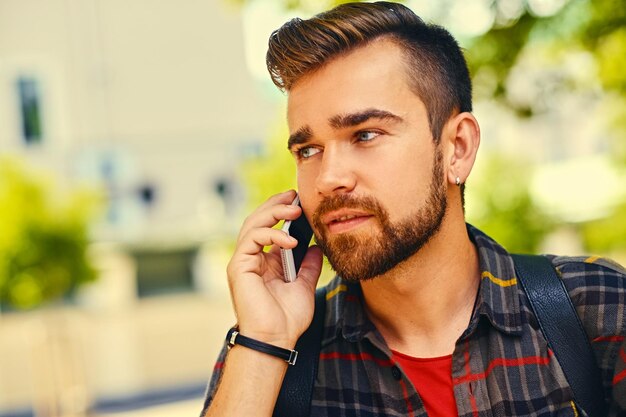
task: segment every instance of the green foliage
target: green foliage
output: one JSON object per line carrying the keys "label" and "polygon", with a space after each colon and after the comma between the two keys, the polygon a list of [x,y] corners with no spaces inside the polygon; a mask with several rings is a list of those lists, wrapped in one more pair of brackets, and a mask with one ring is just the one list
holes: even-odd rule
{"label": "green foliage", "polygon": [[522,161],[518,158],[508,158],[501,155],[483,155],[483,165],[476,167],[467,185],[466,192],[467,196],[466,201],[467,217],[468,221],[492,237],[510,251],[524,253],[536,253],[539,249],[541,243],[547,234],[554,229],[555,221],[535,203],[529,190],[531,174],[529,170],[530,164]]}
{"label": "green foliage", "polygon": [[604,218],[586,223],[581,226],[581,233],[585,248],[592,253],[607,253],[620,251],[626,253],[626,202],[623,202],[616,207],[610,215]]}
{"label": "green foliage", "polygon": [[[626,14],[623,0],[569,0],[563,8],[553,15],[545,17],[536,16],[527,6],[516,20],[502,24],[497,23],[483,35],[469,41],[469,47],[466,55],[472,74],[480,79],[487,79],[492,88],[476,88],[477,98],[496,98],[502,103],[516,111],[519,116],[532,117],[537,111],[541,103],[533,103],[521,106],[509,100],[507,94],[507,79],[525,52],[536,58],[538,51],[547,51],[552,55],[552,59],[563,66],[568,51],[585,51],[592,55],[597,72],[596,76],[606,93],[613,94],[626,98]],[[564,76],[561,80],[562,86],[576,93],[585,93],[597,86],[583,83],[572,83]],[[617,123],[614,128],[621,130],[613,145],[618,153],[614,154],[620,159],[626,161],[626,154],[621,153],[620,145],[626,135],[626,124]],[[626,107],[621,107],[621,115],[617,118],[626,118]],[[546,64],[539,59],[534,62],[540,66]],[[496,0],[493,7],[506,0]],[[486,75],[480,78],[481,73]]]}
{"label": "green foliage", "polygon": [[[613,68],[616,58],[620,63],[624,58],[624,30],[626,26],[626,10],[621,0],[571,0],[556,14],[545,17],[539,17],[526,7],[516,20],[502,24],[497,23],[486,33],[470,41],[470,46],[467,53],[468,63],[473,73],[485,68],[491,68],[498,78],[498,82],[502,87],[501,93],[506,90],[506,78],[515,65],[522,51],[526,49],[532,50],[542,44],[553,45],[558,51],[581,47],[594,54],[599,66],[609,65]],[[626,77],[624,71],[605,73],[600,71],[600,78],[610,90],[617,85],[611,81],[611,77],[618,77],[620,89]],[[498,0],[493,4],[503,3],[508,0]]]}
{"label": "green foliage", "polygon": [[[531,31],[537,22],[537,19],[529,14],[523,14],[514,26],[502,27],[496,27],[474,41],[466,56],[471,73],[475,75],[481,71],[488,73],[490,80],[494,87],[487,91],[490,95],[501,100],[506,100],[506,81],[508,74],[528,40]],[[531,109],[517,109],[520,113],[529,112]],[[509,102],[510,107],[514,106]]]}
{"label": "green foliage", "polygon": [[85,256],[88,242],[87,223],[97,206],[97,196],[92,192],[82,191],[62,192],[59,186],[50,180],[48,174],[29,169],[16,159],[0,156],[0,245],[0,305],[18,309],[32,308],[70,294],[80,285],[95,279],[95,273]]}
{"label": "green foliage", "polygon": [[270,134],[266,145],[264,154],[260,157],[252,159],[246,162],[242,168],[242,174],[248,190],[248,201],[251,210],[257,207],[269,197],[274,194],[286,191],[290,189],[296,189],[296,174],[294,158],[287,149],[288,132],[285,121],[281,120]]}
{"label": "green foliage", "polygon": [[[563,63],[570,52],[585,51],[593,57],[597,80],[603,89],[603,98],[609,105],[612,124],[609,135],[610,141],[610,153],[618,167],[626,168],[626,73],[626,10],[623,0],[570,0],[557,14],[547,17],[538,17],[526,9],[516,21],[503,26],[496,25],[486,33],[472,42],[467,54],[472,73],[477,75],[483,73],[492,88],[476,88],[477,92],[487,93],[480,98],[495,98],[501,103],[511,108],[521,117],[530,117],[543,110],[540,103],[525,103],[521,106],[509,100],[507,94],[507,79],[524,54],[532,57],[534,64],[540,66],[547,64],[564,67]],[[518,198],[515,209],[500,210],[493,202],[487,201],[484,214],[477,223],[483,223],[483,227],[512,250],[522,250],[519,246],[521,242],[513,243],[520,235],[516,230],[524,230],[525,237],[534,242],[550,230],[551,221],[526,202],[524,198]],[[579,228],[586,249],[595,253],[605,253],[626,248],[626,201],[621,201],[614,210],[601,219],[581,224]],[[598,95],[596,83],[574,82],[563,76],[560,80],[563,88],[575,93]],[[514,181],[510,184],[513,189],[520,186],[508,169],[500,172],[509,172],[507,177]],[[500,193],[485,189],[476,191],[492,193],[495,197]],[[546,52],[551,55],[549,60],[544,60]],[[493,5],[506,0],[497,0]],[[515,230],[508,225],[516,225]]]}

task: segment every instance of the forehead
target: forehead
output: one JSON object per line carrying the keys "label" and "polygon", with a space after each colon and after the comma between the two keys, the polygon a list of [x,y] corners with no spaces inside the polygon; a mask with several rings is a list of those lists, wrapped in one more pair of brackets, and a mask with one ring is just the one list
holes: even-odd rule
{"label": "forehead", "polygon": [[406,61],[403,51],[395,42],[389,39],[379,39],[333,59],[317,70],[301,78],[289,91],[287,112],[289,127],[291,132],[305,125],[313,125],[320,121],[327,120],[335,115],[349,113],[367,108],[380,108],[400,114],[405,105],[415,105],[415,101],[422,102],[410,87]]}

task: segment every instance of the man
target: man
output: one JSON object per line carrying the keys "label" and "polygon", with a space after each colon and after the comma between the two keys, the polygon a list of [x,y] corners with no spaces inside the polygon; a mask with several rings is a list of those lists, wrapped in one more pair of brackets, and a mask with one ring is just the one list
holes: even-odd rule
{"label": "man", "polygon": [[[290,350],[311,321],[323,250],[338,276],[326,287],[325,327],[311,407],[311,416],[463,416],[580,415],[562,370],[539,329],[524,292],[517,283],[512,260],[504,248],[464,221],[463,188],[473,166],[480,139],[479,125],[471,112],[471,83],[463,55],[453,37],[442,28],[425,24],[402,4],[381,3],[344,5],[306,21],[294,18],[271,36],[267,60],[273,81],[288,94],[289,148],[297,164],[299,194],[304,212],[313,228],[318,246],[309,249],[295,283],[284,283],[278,248],[294,248],[297,242],[274,227],[280,220],[300,217],[302,209],[290,205],[296,194],[291,190],[271,197],[244,221],[227,273],[240,335]],[[626,413],[625,349],[626,305],[625,270],[602,259],[553,257],[552,262],[565,283],[591,341],[602,375],[611,416]],[[288,365],[284,360],[237,343],[220,355],[207,396],[208,416],[270,416]]]}

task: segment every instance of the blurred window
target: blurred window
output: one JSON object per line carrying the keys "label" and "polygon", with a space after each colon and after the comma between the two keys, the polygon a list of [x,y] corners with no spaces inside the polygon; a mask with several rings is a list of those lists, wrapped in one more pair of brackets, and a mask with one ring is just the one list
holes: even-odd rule
{"label": "blurred window", "polygon": [[156,188],[149,184],[144,184],[137,189],[137,194],[139,199],[143,205],[147,207],[151,206],[155,203],[156,199]]}
{"label": "blurred window", "polygon": [[26,145],[31,145],[41,143],[43,135],[41,116],[41,105],[40,86],[38,80],[32,77],[21,76],[17,80],[16,84],[19,102],[19,106],[21,119],[21,125],[22,137]]}
{"label": "blurred window", "polygon": [[197,252],[197,247],[164,250],[151,249],[138,249],[131,252],[136,261],[137,275],[137,293],[140,298],[164,294],[187,292],[194,290],[193,279],[193,267]]}

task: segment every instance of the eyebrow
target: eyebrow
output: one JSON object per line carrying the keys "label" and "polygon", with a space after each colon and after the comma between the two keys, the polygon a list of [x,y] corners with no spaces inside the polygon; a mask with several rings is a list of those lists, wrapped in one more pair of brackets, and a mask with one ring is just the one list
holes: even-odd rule
{"label": "eyebrow", "polygon": [[[372,108],[352,113],[336,115],[330,118],[329,121],[330,126],[335,129],[339,129],[357,126],[371,119],[388,120],[396,122],[403,122],[404,118],[385,110]],[[308,125],[305,125],[289,136],[287,149],[292,149],[293,145],[303,144],[309,141],[313,135],[312,131]]]}
{"label": "eyebrow", "polygon": [[371,119],[388,120],[399,122],[404,121],[401,117],[388,111],[374,108],[370,108],[362,111],[346,114],[334,116],[328,120],[330,124],[333,128],[338,129],[356,126]]}
{"label": "eyebrow", "polygon": [[303,126],[295,132],[289,136],[287,147],[291,150],[294,145],[306,143],[313,135],[311,130],[309,126]]}

